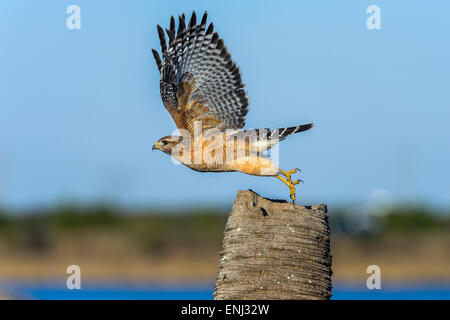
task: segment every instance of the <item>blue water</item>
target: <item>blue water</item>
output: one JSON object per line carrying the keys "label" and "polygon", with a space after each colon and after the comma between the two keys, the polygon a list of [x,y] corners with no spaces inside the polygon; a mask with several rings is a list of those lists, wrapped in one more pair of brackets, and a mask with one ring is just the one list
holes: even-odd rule
{"label": "blue water", "polygon": [[363,286],[338,284],[334,286],[332,299],[337,300],[450,300],[450,283],[443,283],[433,283],[411,284],[382,284],[381,290],[370,290]]}
{"label": "blue water", "polygon": [[[140,285],[123,283],[115,284],[110,283],[106,284],[99,283],[86,285],[79,290],[69,290],[65,287],[65,283],[61,284],[53,283],[10,283],[2,282],[0,285],[0,293],[7,293],[15,298],[38,299],[63,299],[61,300],[91,299],[118,300],[116,299],[151,300],[209,300],[213,298],[212,294],[214,289],[212,284],[173,285],[153,284],[146,284]],[[404,299],[408,300],[429,299],[450,300],[450,283],[433,284],[427,283],[425,284],[417,284],[401,285],[389,284],[384,286],[379,290],[369,290],[362,286],[354,285],[338,284],[334,285],[333,294],[332,299],[339,300],[351,299],[364,300],[372,300],[385,299],[389,300]]]}

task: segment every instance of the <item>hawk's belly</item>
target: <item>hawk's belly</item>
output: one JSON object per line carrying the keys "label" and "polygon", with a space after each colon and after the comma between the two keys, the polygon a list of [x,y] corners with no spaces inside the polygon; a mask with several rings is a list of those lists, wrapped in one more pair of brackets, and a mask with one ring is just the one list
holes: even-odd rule
{"label": "hawk's belly", "polygon": [[183,164],[193,170],[203,172],[230,172],[237,171],[236,169],[232,168],[232,166],[225,164],[210,164],[204,163],[200,164],[184,163]]}
{"label": "hawk's belly", "polygon": [[278,166],[273,163],[269,158],[252,156],[239,159],[237,159],[230,163],[213,163],[203,162],[198,164],[192,163],[187,163],[181,162],[186,166],[196,171],[205,172],[232,172],[236,171],[244,173],[251,175],[262,176],[274,176],[279,174],[279,170]]}

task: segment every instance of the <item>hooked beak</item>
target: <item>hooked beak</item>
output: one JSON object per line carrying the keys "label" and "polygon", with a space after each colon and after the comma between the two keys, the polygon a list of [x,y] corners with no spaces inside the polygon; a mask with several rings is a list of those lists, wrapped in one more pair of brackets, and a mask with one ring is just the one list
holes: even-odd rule
{"label": "hooked beak", "polygon": [[152,149],[153,152],[155,149],[159,149],[159,146],[157,141],[153,146]]}

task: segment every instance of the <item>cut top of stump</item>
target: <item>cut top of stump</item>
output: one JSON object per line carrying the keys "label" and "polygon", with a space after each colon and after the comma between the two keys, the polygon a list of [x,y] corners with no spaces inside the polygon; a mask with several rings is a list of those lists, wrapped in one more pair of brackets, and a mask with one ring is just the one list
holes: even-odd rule
{"label": "cut top of stump", "polygon": [[326,212],[328,208],[323,204],[312,206],[302,206],[284,201],[267,199],[250,190],[246,191],[239,190],[226,225],[214,295],[215,299],[328,299],[331,295],[331,273],[330,234]]}

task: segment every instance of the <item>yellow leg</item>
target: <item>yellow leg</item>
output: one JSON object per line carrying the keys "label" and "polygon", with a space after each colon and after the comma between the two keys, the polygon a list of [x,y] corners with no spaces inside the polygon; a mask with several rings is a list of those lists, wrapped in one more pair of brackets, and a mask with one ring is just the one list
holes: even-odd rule
{"label": "yellow leg", "polygon": [[[294,203],[296,199],[295,194],[296,190],[295,185],[299,184],[300,181],[299,180],[295,180],[293,183],[290,177],[290,175],[286,177],[287,179],[284,178],[280,175],[276,176],[276,177],[288,186],[290,190],[290,197]],[[283,174],[283,171],[282,172]]]}
{"label": "yellow leg", "polygon": [[[280,171],[286,178],[288,182],[292,182],[291,178],[291,174],[293,174],[297,172],[297,171],[301,171],[300,169],[296,168],[294,169],[293,169],[289,171],[285,171],[280,169]],[[294,183],[294,185],[299,183],[300,182],[304,182],[301,180],[296,180],[297,183]]]}

